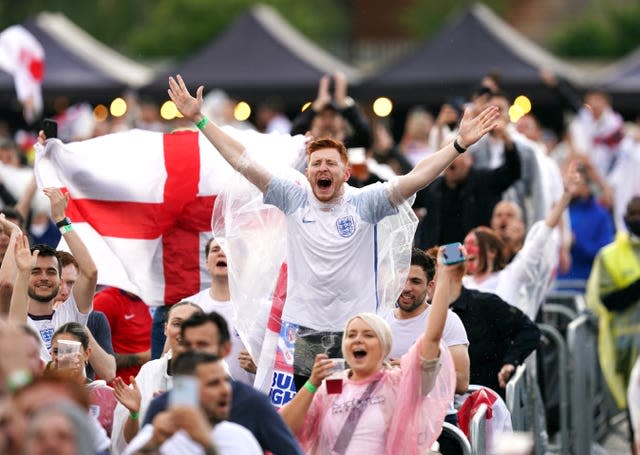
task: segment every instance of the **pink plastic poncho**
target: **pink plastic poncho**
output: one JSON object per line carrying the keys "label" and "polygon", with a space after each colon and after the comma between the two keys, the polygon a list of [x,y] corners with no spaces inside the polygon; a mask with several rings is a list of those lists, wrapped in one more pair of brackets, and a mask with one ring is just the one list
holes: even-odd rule
{"label": "pink plastic poncho", "polygon": [[[427,395],[423,395],[421,390],[422,376],[430,373],[421,371],[419,352],[421,337],[402,358],[400,368],[384,369],[365,381],[353,381],[348,378],[348,370],[344,373],[342,394],[327,395],[325,383],[320,386],[306,415],[302,431],[297,435],[305,452],[309,454],[332,454],[336,440],[352,408],[357,405],[365,407],[345,454],[420,454],[430,448],[440,434],[447,410],[453,398],[455,386],[455,372],[451,356],[447,348],[441,343],[441,355],[436,370],[435,384]],[[365,403],[358,402],[368,385],[376,379],[380,381]]]}

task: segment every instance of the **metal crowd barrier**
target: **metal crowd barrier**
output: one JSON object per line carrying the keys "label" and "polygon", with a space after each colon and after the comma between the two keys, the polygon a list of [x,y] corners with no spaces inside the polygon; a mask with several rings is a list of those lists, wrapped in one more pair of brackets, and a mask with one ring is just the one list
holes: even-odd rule
{"label": "metal crowd barrier", "polygon": [[486,425],[486,421],[488,409],[487,405],[483,403],[477,409],[471,420],[470,427],[470,435],[471,455],[486,455],[487,451]]}
{"label": "metal crowd barrier", "polygon": [[577,318],[578,313],[573,309],[567,306],[561,304],[549,303],[545,303],[543,307],[543,311],[546,316],[551,315],[562,316],[568,319],[569,322]]}
{"label": "metal crowd barrier", "polygon": [[560,440],[558,445],[549,444],[549,450],[564,455],[570,455],[570,437],[569,414],[568,370],[568,353],[566,344],[563,337],[557,329],[547,324],[538,324],[539,329],[549,340],[553,342],[557,350],[558,356],[558,368],[559,406],[559,424]]}
{"label": "metal crowd barrier", "polygon": [[526,382],[526,365],[523,364],[518,366],[514,374],[506,386],[506,404],[511,414],[512,424],[513,431],[527,431],[527,408],[528,400]]}
{"label": "metal crowd barrier", "polygon": [[599,378],[600,374],[597,359],[597,347],[593,329],[590,324],[588,315],[583,314],[569,324],[567,332],[567,341],[569,357],[569,380],[572,385],[570,393],[572,453],[576,455],[589,454],[595,435],[594,419],[595,407],[599,404],[596,400],[602,389],[602,383]]}
{"label": "metal crowd barrier", "polygon": [[544,406],[537,381],[536,350],[527,357],[523,364],[519,366],[506,387],[506,404],[511,414],[512,425],[513,431],[528,432],[532,433],[534,440],[534,455],[541,455],[547,453],[549,449],[548,437],[544,412]]}
{"label": "metal crowd barrier", "polygon": [[[562,455],[582,455],[591,453],[592,444],[605,436],[611,430],[611,401],[607,387],[600,370],[597,351],[597,328],[591,320],[592,316],[586,311],[584,295],[564,291],[550,294],[543,308],[543,323],[537,325],[558,356],[552,363],[552,370],[546,374],[557,374],[559,380],[551,388],[558,391],[559,438],[556,444],[548,445],[546,439],[546,428],[539,417],[542,399],[539,395],[536,372],[535,353],[529,356],[523,365],[519,366],[507,385],[505,401],[510,412],[514,431],[528,431],[534,434],[535,453],[539,454],[545,451]],[[472,451],[476,445],[475,433],[471,439]]]}
{"label": "metal crowd barrier", "polygon": [[587,284],[587,280],[583,280],[577,279],[572,280],[556,279],[548,293],[549,294],[572,296],[578,294],[584,294]]}
{"label": "metal crowd barrier", "polygon": [[462,455],[472,455],[472,451],[470,443],[466,436],[462,430],[456,426],[444,421],[442,431],[447,433],[452,436],[457,440],[462,451]]}

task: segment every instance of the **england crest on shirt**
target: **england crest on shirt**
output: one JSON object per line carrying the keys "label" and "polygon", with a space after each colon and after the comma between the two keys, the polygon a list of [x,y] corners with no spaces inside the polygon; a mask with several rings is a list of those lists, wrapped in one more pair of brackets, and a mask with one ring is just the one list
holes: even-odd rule
{"label": "england crest on shirt", "polygon": [[338,230],[339,235],[345,238],[352,236],[355,231],[355,222],[353,216],[349,215],[344,217],[339,218],[336,222],[337,232]]}

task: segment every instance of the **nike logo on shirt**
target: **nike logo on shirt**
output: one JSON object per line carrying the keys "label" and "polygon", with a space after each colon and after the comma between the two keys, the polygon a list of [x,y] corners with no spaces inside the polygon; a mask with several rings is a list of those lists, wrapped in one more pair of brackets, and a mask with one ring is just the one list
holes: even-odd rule
{"label": "nike logo on shirt", "polygon": [[124,316],[125,320],[129,320],[133,318],[136,315],[132,314],[125,314]]}

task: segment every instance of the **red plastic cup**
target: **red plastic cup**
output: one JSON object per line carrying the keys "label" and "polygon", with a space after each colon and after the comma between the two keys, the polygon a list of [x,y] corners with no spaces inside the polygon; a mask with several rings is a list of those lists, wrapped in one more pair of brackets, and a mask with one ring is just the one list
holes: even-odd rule
{"label": "red plastic cup", "polygon": [[333,359],[329,359],[333,361],[332,374],[328,377],[325,380],[328,395],[329,394],[340,394],[342,391],[343,380],[342,378],[343,372],[345,368],[345,360],[340,358]]}
{"label": "red plastic cup", "polygon": [[342,392],[342,388],[343,382],[342,378],[334,378],[330,379],[328,378],[324,381],[326,381],[326,386],[328,395],[329,394],[339,394]]}

